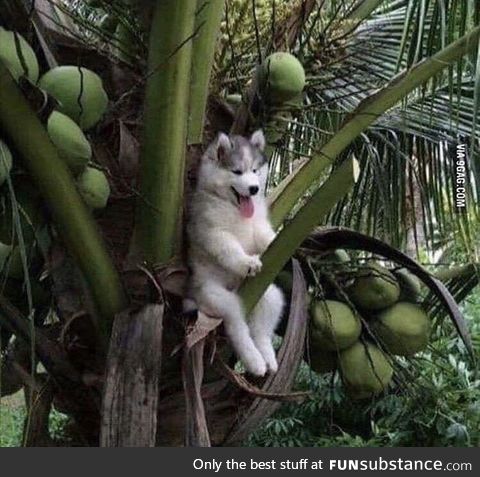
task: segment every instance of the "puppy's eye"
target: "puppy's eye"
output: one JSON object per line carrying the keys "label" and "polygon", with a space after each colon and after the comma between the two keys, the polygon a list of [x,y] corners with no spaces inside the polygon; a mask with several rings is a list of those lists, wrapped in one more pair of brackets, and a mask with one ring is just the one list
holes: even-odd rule
{"label": "puppy's eye", "polygon": [[232,170],[232,173],[236,175],[242,175],[243,172],[240,170]]}
{"label": "puppy's eye", "polygon": [[258,169],[253,169],[253,173],[257,173]]}

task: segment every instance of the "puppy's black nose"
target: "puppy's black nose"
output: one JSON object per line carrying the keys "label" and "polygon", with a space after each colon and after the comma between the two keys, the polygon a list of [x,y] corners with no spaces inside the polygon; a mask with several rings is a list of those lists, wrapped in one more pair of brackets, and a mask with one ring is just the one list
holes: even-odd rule
{"label": "puppy's black nose", "polygon": [[249,190],[250,195],[256,195],[258,193],[259,189],[259,187],[257,186],[251,186],[250,185]]}

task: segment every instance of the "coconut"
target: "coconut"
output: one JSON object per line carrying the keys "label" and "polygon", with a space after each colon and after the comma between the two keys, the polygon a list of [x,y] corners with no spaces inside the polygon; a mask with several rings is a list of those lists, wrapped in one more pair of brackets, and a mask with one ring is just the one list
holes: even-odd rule
{"label": "coconut", "polygon": [[402,268],[395,271],[394,274],[400,286],[401,291],[400,296],[400,301],[405,301],[416,302],[420,298],[422,290],[422,285],[419,279],[414,275],[406,268]]}
{"label": "coconut", "polygon": [[382,351],[377,347],[370,343],[365,343],[358,341],[352,346],[341,352],[339,356],[339,366],[343,381],[351,397],[357,399],[363,399],[382,392],[389,384],[393,375],[393,368]]}
{"label": "coconut", "polygon": [[320,258],[323,261],[341,264],[350,262],[350,258],[347,252],[343,249],[337,249],[337,250],[330,252]]}
{"label": "coconut", "polygon": [[7,177],[10,172],[12,165],[12,156],[10,151],[6,144],[0,139],[0,186],[4,183]]}
{"label": "coconut", "polygon": [[47,128],[50,138],[57,148],[62,158],[71,170],[75,173],[80,172],[87,164],[91,158],[92,154],[91,146],[80,127],[69,117],[57,111],[53,111],[48,119]]}
{"label": "coconut", "polygon": [[88,166],[80,175],[77,180],[77,187],[86,204],[93,209],[100,209],[106,206],[110,193],[110,187],[107,179],[105,175],[102,171]]}
{"label": "coconut", "polygon": [[372,329],[382,345],[390,352],[397,355],[410,356],[425,349],[428,343],[430,331],[430,319],[423,309],[417,305],[407,302],[399,302],[392,306],[382,311],[372,323]]}
{"label": "coconut", "polygon": [[65,114],[75,121],[84,130],[93,127],[101,118],[105,112],[108,104],[108,98],[103,86],[102,81],[99,76],[92,71],[83,67],[71,66],[60,66],[50,70],[39,79],[39,86],[46,91],[59,102],[59,111]]}
{"label": "coconut", "polygon": [[314,301],[312,305],[312,317],[310,327],[312,346],[321,350],[329,350],[331,351],[344,349],[350,346],[359,338],[361,331],[361,322],[349,307],[344,303],[332,300],[326,300],[324,301]]}
{"label": "coconut", "polygon": [[312,370],[320,374],[329,372],[334,371],[337,367],[337,353],[319,350],[312,346],[310,348],[309,364]]}
{"label": "coconut", "polygon": [[8,31],[0,26],[0,59],[8,69],[15,80],[17,80],[22,76],[27,76],[33,83],[37,82],[39,74],[39,67],[37,58],[33,50],[26,40],[19,34],[12,31]]}
{"label": "coconut", "polygon": [[380,310],[388,307],[398,301],[400,294],[400,288],[396,279],[392,273],[384,267],[378,264],[373,263],[361,269],[349,291],[350,297],[354,304],[366,310]]}
{"label": "coconut", "polygon": [[340,263],[346,263],[350,261],[350,257],[347,252],[343,249],[337,249],[339,250],[335,250],[334,255],[335,259]]}
{"label": "coconut", "polygon": [[303,90],[305,83],[305,73],[302,65],[296,57],[286,52],[276,52],[266,58],[265,62],[261,65],[258,71],[259,86],[263,90],[269,101],[275,104],[282,103],[296,99]]}

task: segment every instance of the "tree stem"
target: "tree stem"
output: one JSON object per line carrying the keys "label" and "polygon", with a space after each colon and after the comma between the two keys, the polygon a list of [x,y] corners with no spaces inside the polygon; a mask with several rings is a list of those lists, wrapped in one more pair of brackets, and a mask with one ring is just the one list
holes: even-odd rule
{"label": "tree stem", "polygon": [[143,146],[141,156],[140,184],[141,196],[137,208],[136,233],[145,259],[152,264],[167,262],[180,248],[180,233],[183,208],[183,191],[186,135],[187,131],[188,105],[192,40],[194,29],[196,2],[191,0],[163,0],[156,2],[152,20],[149,45],[148,74],[145,96]]}
{"label": "tree stem", "polygon": [[190,105],[187,144],[198,144],[202,142],[205,113],[208,96],[210,79],[215,53],[215,48],[219,32],[221,20],[223,15],[225,0],[197,0],[197,7],[195,23],[195,28],[197,35],[193,41],[191,74],[190,93]]}

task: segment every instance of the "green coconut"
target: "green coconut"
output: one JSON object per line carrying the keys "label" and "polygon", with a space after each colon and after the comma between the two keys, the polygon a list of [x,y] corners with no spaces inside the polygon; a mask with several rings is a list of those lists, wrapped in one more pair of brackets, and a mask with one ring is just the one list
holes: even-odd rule
{"label": "green coconut", "polygon": [[372,329],[382,345],[393,354],[405,356],[411,356],[425,349],[428,343],[431,325],[429,317],[422,308],[417,305],[407,302],[399,302],[382,311],[372,323]]}
{"label": "green coconut", "polygon": [[382,351],[376,345],[369,343],[365,343],[358,341],[352,346],[339,353],[339,366],[343,381],[346,388],[351,397],[355,399],[363,399],[382,392],[389,384],[393,375],[393,368]]}
{"label": "green coconut", "polygon": [[0,139],[0,186],[4,183],[11,170],[12,166],[12,156],[10,151],[6,144]]}
{"label": "green coconut", "polygon": [[343,249],[337,249],[339,250],[335,250],[334,255],[335,259],[340,263],[346,263],[350,261],[350,257],[347,252]]}
{"label": "green coconut", "polygon": [[398,301],[400,294],[400,287],[396,279],[392,273],[384,267],[376,263],[372,263],[360,270],[353,284],[349,290],[350,297],[354,304],[363,309],[376,311],[386,308]]}
{"label": "green coconut", "polygon": [[350,262],[350,257],[347,252],[343,249],[339,249],[332,251],[321,257],[321,260],[324,261],[341,264]]}
{"label": "green coconut", "polygon": [[296,57],[286,52],[275,52],[267,58],[258,70],[259,86],[266,95],[269,101],[275,104],[279,104],[296,99],[303,90],[305,83],[305,74],[303,66]]}
{"label": "green coconut", "polygon": [[102,171],[88,166],[79,176],[77,179],[77,187],[86,204],[93,209],[100,209],[106,206],[110,193],[110,187],[107,179],[105,175]]}
{"label": "green coconut", "polygon": [[329,300],[323,301],[314,301],[311,308],[312,318],[310,324],[310,334],[312,342],[312,347],[322,350],[328,350],[332,351],[344,349],[352,345],[359,338],[361,331],[361,323],[359,319],[347,305],[341,302]]}
{"label": "green coconut", "polygon": [[72,66],[60,66],[50,70],[39,79],[39,86],[46,91],[59,102],[59,111],[65,114],[75,121],[84,130],[91,128],[101,119],[107,108],[108,102],[108,98],[103,86],[101,78],[91,70],[82,67]]}
{"label": "green coconut", "polygon": [[402,268],[393,272],[400,286],[401,291],[400,294],[400,301],[405,301],[416,302],[420,298],[422,290],[422,286],[421,281],[406,268]]}
{"label": "green coconut", "polygon": [[69,117],[57,111],[53,111],[48,119],[47,128],[50,138],[57,148],[62,158],[68,166],[74,173],[78,173],[87,165],[91,158],[92,154],[91,146],[80,127]]}
{"label": "green coconut", "polygon": [[0,26],[0,58],[16,81],[22,76],[27,76],[33,83],[37,82],[39,74],[39,63],[33,50],[26,40],[19,34],[12,31],[8,31]]}
{"label": "green coconut", "polygon": [[319,350],[312,346],[310,348],[309,364],[312,370],[320,374],[329,372],[334,371],[337,367],[337,360],[338,354],[335,352],[331,352],[323,350]]}

